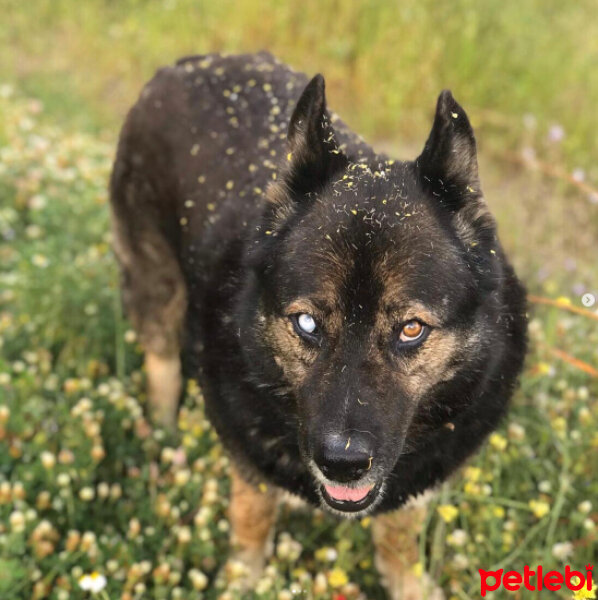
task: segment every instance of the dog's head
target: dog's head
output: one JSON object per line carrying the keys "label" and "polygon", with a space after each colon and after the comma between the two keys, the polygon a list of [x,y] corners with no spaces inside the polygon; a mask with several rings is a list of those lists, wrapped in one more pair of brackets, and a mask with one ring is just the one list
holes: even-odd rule
{"label": "dog's head", "polygon": [[289,398],[298,426],[300,452],[319,492],[323,506],[337,513],[361,515],[374,508],[400,455],[412,451],[432,428],[440,426],[437,416],[455,414],[472,399],[455,397],[450,406],[437,407],[440,390],[480,358],[482,348],[489,345],[487,304],[499,279],[501,250],[496,241],[495,227],[480,192],[474,134],[466,114],[447,90],[439,96],[432,132],[420,157],[413,162],[350,159],[337,138],[326,109],[323,78],[317,75],[306,88],[289,123],[289,147],[286,169],[268,191],[269,204],[255,241],[252,259],[254,299],[241,334],[248,337],[252,363],[263,370],[261,377]]}

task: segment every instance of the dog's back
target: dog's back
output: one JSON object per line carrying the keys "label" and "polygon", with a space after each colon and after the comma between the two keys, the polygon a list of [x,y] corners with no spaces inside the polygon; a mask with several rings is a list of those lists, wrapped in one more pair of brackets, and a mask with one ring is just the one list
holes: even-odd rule
{"label": "dog's back", "polygon": [[[211,55],[180,59],[175,66],[161,69],[146,86],[128,116],[122,131],[112,179],[112,202],[117,218],[141,220],[151,211],[161,225],[161,232],[172,244],[184,265],[190,251],[187,241],[221,228],[223,219],[229,234],[231,226],[242,230],[261,207],[266,184],[276,179],[281,160],[285,160],[287,131],[291,114],[307,81],[306,75],[294,71],[264,51],[258,54],[229,56]],[[373,154],[372,150],[333,115],[337,138],[342,148],[357,157]],[[219,248],[210,247],[210,263]]]}
{"label": "dog's back", "polygon": [[277,63],[268,53],[257,55],[224,57],[213,55],[184,58],[171,67],[161,68],[145,87],[129,114],[122,130],[111,182],[111,195],[116,253],[121,267],[124,304],[146,353],[150,400],[155,418],[172,427],[180,390],[179,357],[183,324],[189,303],[198,310],[214,266],[220,264],[219,257],[227,255],[251,220],[284,146],[285,124],[294,101],[307,79]]}

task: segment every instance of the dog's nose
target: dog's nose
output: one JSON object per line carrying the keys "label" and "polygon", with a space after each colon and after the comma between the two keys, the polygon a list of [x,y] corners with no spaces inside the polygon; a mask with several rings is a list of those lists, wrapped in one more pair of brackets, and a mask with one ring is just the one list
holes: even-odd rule
{"label": "dog's nose", "polygon": [[359,433],[341,434],[329,434],[325,436],[319,446],[315,449],[314,460],[324,475],[331,480],[346,483],[361,478],[371,467],[373,456],[373,450],[372,441],[368,435]]}

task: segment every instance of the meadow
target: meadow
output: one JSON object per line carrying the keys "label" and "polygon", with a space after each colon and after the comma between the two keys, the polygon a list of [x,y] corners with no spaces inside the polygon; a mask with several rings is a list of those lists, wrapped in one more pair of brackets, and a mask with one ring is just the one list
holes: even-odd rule
{"label": "meadow", "polygon": [[[598,68],[598,26],[594,2],[466,0],[442,4],[428,0],[396,2],[212,2],[181,0],[0,1],[0,253],[0,599],[240,599],[241,564],[222,569],[227,557],[228,459],[204,415],[201,389],[189,380],[175,435],[154,427],[147,419],[141,350],[122,310],[110,234],[107,185],[119,125],[143,83],[158,67],[188,53],[269,49],[298,68],[327,75],[330,104],[370,141],[400,157],[415,157],[427,134],[437,92],[448,86],[470,114],[480,142],[482,180],[503,240],[530,292],[530,355],[508,419],[470,463],[438,491],[426,521],[417,569],[427,570],[440,581],[449,600],[480,598],[478,569],[522,569],[525,564],[563,571],[565,563],[582,571],[598,560],[598,305],[583,307],[582,294],[598,294],[596,251],[598,239]],[[267,600],[383,598],[372,560],[369,519],[340,523],[321,513],[284,508],[280,518],[274,553],[253,595]],[[487,598],[538,598],[532,591],[510,594],[501,589]],[[566,590],[541,596],[570,599],[575,596]],[[594,596],[575,593],[576,600]]]}

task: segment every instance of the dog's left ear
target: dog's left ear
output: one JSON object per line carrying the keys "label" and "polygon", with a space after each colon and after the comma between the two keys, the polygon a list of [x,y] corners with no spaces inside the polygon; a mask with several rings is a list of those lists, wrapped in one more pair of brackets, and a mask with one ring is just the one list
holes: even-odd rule
{"label": "dog's left ear", "polygon": [[346,164],[346,159],[337,146],[334,133],[326,107],[325,84],[324,78],[319,73],[309,82],[298,101],[290,121],[288,132],[289,156],[289,167],[284,177],[288,189],[294,193],[299,195],[318,191],[328,180],[333,172]]}
{"label": "dog's left ear", "polygon": [[454,210],[459,210],[469,197],[481,197],[478,170],[476,143],[472,127],[464,110],[456,101],[449,90],[443,90],[438,99],[433,126],[422,153],[416,161],[416,169],[423,185],[431,190],[441,203]]}

